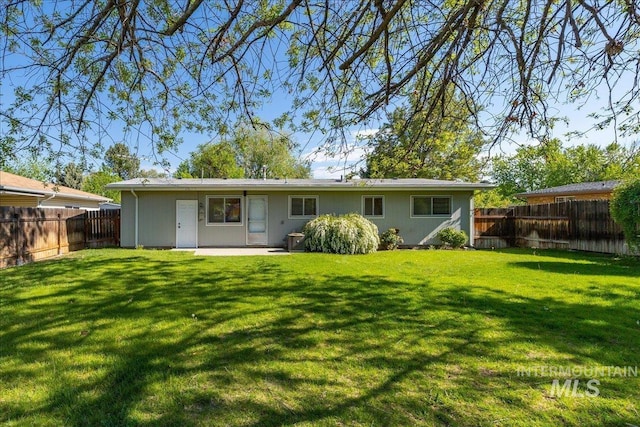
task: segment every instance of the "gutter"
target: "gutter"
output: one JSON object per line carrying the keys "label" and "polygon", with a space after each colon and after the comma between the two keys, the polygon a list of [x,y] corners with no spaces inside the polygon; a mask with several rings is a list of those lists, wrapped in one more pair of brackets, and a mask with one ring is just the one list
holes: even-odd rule
{"label": "gutter", "polygon": [[139,229],[138,225],[139,221],[139,200],[137,195],[134,190],[135,189],[130,189],[131,194],[134,196],[135,200],[134,231],[135,238],[134,245],[136,249],[139,245],[138,246],[139,237]]}
{"label": "gutter", "polygon": [[42,203],[47,202],[50,200],[51,200],[56,197],[56,193],[54,192],[51,196],[37,203],[39,207],[42,206]]}
{"label": "gutter", "polygon": [[92,201],[100,202],[105,201],[112,201],[112,199],[97,195],[92,196],[90,195],[81,195],[70,193],[50,191],[38,191],[27,188],[7,186],[0,185],[0,193],[5,194],[10,194],[23,196],[44,197],[48,194],[52,196],[45,200],[49,200],[57,196],[72,199]]}

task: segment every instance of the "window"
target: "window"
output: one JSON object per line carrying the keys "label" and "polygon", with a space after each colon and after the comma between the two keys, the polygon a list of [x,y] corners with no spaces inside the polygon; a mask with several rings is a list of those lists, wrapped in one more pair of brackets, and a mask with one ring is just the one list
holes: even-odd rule
{"label": "window", "polygon": [[451,215],[451,197],[421,196],[411,196],[411,216],[414,217],[434,216],[445,215]]}
{"label": "window", "polygon": [[556,203],[570,201],[575,200],[575,196],[559,196],[554,198]]}
{"label": "window", "polygon": [[216,196],[207,196],[207,225],[230,224],[238,225],[242,223],[242,208],[241,197],[237,196],[220,197]]}
{"label": "window", "polygon": [[362,201],[362,208],[363,216],[368,217],[384,217],[384,196],[363,196]]}
{"label": "window", "polygon": [[289,196],[289,218],[303,218],[314,217],[318,215],[318,196]]}

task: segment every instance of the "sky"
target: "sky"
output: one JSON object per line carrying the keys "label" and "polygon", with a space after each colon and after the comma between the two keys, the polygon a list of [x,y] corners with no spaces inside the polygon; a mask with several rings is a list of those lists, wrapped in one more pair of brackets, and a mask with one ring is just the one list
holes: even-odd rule
{"label": "sky", "polygon": [[[365,153],[359,137],[373,134],[380,124],[373,123],[366,127],[347,129],[347,145],[351,148],[347,154],[332,156],[322,152],[317,152],[317,148],[324,142],[323,136],[319,134],[293,134],[293,138],[299,145],[301,158],[312,160],[312,173],[315,178],[338,178],[349,171],[348,166],[361,161]],[[593,119],[588,118],[589,113],[597,112],[604,104],[603,99],[597,97],[606,94],[602,92],[594,95],[587,105],[579,109],[574,105],[556,105],[557,116],[566,116],[569,121],[568,125],[559,124],[552,132],[552,136],[561,139],[564,145],[593,144],[603,146],[615,141],[615,135],[613,126],[601,131],[591,130],[584,136],[580,138],[575,137],[570,139],[565,136],[570,131],[586,131],[593,125]],[[132,136],[135,132],[124,134],[116,125],[109,128],[109,138],[114,142],[124,141],[141,159],[141,166],[145,169],[158,168],[154,163],[154,158],[143,138],[139,143]],[[174,170],[182,160],[186,159],[197,146],[215,140],[215,135],[201,135],[186,133],[182,135],[184,141],[175,152],[165,152],[164,156],[171,166],[170,172]],[[262,120],[268,121],[276,117],[282,112],[289,109],[291,101],[290,97],[283,93],[275,93],[270,103],[258,111],[256,115]],[[491,150],[491,156],[513,153],[519,145],[535,144],[523,133],[512,136],[511,142],[505,142]],[[10,103],[12,99],[10,83],[0,81],[0,104],[5,105]],[[617,141],[627,144],[634,142],[633,138],[621,138]],[[93,159],[93,167],[99,167],[102,159]],[[14,84],[20,84],[20,77],[14,76]],[[502,105],[495,105],[496,110],[502,110]],[[0,126],[0,133],[4,130]]]}
{"label": "sky", "polygon": [[[376,126],[348,129],[346,133],[350,149],[348,153],[333,156],[316,150],[324,142],[322,134],[292,134],[294,141],[298,144],[300,157],[311,161],[312,174],[314,178],[338,178],[352,171],[348,166],[361,164],[365,151],[360,137],[374,134],[377,130]],[[554,105],[557,116],[568,118],[568,124],[558,123],[551,136],[561,139],[565,147],[583,144],[607,145],[614,141],[616,137],[613,126],[600,130],[591,129],[595,120],[587,116],[591,113],[597,112],[605,105],[603,99],[597,98],[603,94],[595,94],[587,105],[579,108],[575,105]],[[186,133],[182,135],[184,141],[175,152],[167,152],[163,154],[171,165],[169,172],[175,170],[180,162],[188,157],[191,152],[199,145],[215,140],[215,135],[202,135]],[[125,136],[119,128],[112,126],[109,137],[114,141],[124,141],[141,159],[141,168],[161,170],[155,163],[152,154],[142,140],[139,144]],[[275,92],[270,103],[256,113],[261,120],[269,121],[288,109],[291,101],[287,95]],[[498,147],[494,147],[488,154],[492,155],[511,154],[521,145],[536,144],[523,133],[511,136],[511,141],[504,142]],[[0,86],[0,104],[7,105],[13,98],[10,86],[5,83]],[[583,132],[589,130],[583,137],[567,137],[567,133],[576,131]],[[619,137],[618,141],[626,145],[630,144],[637,139]],[[102,159],[93,159],[93,166],[98,169]]]}

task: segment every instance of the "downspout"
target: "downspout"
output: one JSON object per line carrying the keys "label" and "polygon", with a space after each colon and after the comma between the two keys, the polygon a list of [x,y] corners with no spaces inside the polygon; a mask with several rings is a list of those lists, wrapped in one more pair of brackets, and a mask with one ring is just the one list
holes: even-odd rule
{"label": "downspout", "polygon": [[135,238],[134,247],[138,248],[139,235],[138,232],[138,225],[139,219],[138,221],[139,210],[138,197],[134,190],[130,189],[131,194],[134,196],[135,200],[135,207],[134,234],[134,240]]}
{"label": "downspout", "polygon": [[56,193],[54,192],[51,196],[43,200],[38,203],[38,207],[41,207],[42,205],[42,203],[47,202],[50,200],[51,200],[56,197]]}

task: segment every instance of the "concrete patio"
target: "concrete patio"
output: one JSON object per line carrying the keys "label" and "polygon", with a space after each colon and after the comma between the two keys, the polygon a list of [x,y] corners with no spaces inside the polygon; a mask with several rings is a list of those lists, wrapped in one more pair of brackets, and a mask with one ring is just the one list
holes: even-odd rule
{"label": "concrete patio", "polygon": [[258,247],[252,247],[250,248],[206,248],[172,249],[176,251],[186,251],[193,252],[195,256],[260,256],[283,255],[290,255],[291,253],[282,248]]}

